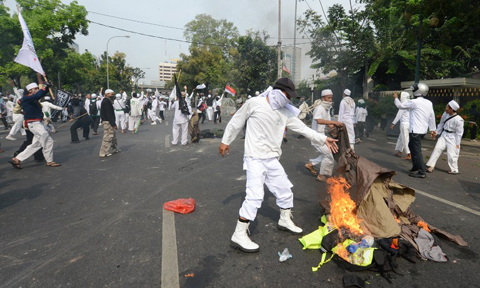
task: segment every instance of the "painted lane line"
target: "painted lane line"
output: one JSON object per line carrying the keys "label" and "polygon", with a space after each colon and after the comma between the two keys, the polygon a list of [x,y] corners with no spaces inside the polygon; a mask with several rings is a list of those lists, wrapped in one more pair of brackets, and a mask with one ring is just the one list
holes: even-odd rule
{"label": "painted lane line", "polygon": [[179,281],[178,262],[175,225],[174,212],[163,209],[162,234],[162,266],[161,279],[162,287],[167,288],[179,288],[180,286]]}
{"label": "painted lane line", "polygon": [[418,190],[415,190],[415,192],[421,195],[425,196],[443,203],[449,205],[458,209],[460,209],[478,216],[480,216],[480,211],[475,210],[467,207],[460,204],[455,203],[444,199],[434,195]]}

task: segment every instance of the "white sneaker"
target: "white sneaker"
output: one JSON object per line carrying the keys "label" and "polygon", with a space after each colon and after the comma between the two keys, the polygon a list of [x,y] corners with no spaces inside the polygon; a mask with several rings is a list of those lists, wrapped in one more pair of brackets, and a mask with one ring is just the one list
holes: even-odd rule
{"label": "white sneaker", "polygon": [[240,249],[241,251],[249,253],[258,252],[259,250],[259,245],[253,242],[249,237],[247,233],[248,232],[248,228],[250,223],[240,222],[242,221],[237,220],[237,225],[234,233],[231,239],[231,245],[236,248]]}
{"label": "white sneaker", "polygon": [[6,139],[9,140],[14,141],[18,139],[14,137],[9,134],[10,135],[7,135]]}
{"label": "white sneaker", "polygon": [[281,209],[280,218],[277,227],[279,228],[277,229],[288,231],[295,234],[299,234],[303,232],[303,229],[302,229],[294,224],[292,220],[293,216],[291,210],[292,209]]}
{"label": "white sneaker", "polygon": [[151,125],[157,125],[157,123],[156,122],[152,122]]}

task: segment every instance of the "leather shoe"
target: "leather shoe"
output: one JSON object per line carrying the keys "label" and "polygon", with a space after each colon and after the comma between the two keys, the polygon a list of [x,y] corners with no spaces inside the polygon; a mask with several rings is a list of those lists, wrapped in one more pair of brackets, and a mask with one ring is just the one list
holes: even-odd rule
{"label": "leather shoe", "polygon": [[408,176],[416,178],[426,178],[426,175],[424,174],[414,173],[410,173]]}

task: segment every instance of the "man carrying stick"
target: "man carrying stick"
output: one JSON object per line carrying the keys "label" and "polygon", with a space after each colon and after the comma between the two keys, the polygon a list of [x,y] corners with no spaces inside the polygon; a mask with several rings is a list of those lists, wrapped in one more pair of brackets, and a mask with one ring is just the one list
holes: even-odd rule
{"label": "man carrying stick", "polygon": [[47,162],[46,165],[49,167],[57,167],[62,165],[53,161],[53,140],[50,136],[44,125],[42,107],[38,101],[47,94],[48,84],[41,89],[39,87],[36,83],[32,83],[26,86],[27,94],[21,99],[21,103],[24,112],[25,128],[28,128],[32,132],[34,136],[32,144],[28,145],[24,151],[20,153],[10,161],[8,161],[15,169],[22,169],[21,162],[27,159],[35,153],[39,149],[43,148],[43,154]]}

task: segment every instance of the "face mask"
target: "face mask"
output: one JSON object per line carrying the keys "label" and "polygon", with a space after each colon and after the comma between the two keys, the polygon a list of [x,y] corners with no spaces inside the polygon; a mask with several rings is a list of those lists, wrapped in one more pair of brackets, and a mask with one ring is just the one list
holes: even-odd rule
{"label": "face mask", "polygon": [[280,90],[274,89],[276,90],[273,90],[268,94],[270,105],[274,111],[285,106],[290,103],[290,101],[281,90]]}
{"label": "face mask", "polygon": [[321,106],[325,108],[327,110],[328,110],[332,107],[333,103],[334,102],[330,102],[321,100]]}

